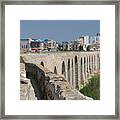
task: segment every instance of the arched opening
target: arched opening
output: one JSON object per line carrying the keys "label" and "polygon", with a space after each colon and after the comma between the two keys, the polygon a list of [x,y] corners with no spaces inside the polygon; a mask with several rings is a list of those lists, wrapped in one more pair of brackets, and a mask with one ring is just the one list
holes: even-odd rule
{"label": "arched opening", "polygon": [[96,62],[96,58],[94,54],[94,70],[96,70],[96,63],[95,65]]}
{"label": "arched opening", "polygon": [[54,69],[54,73],[57,74],[57,69],[55,65]]}
{"label": "arched opening", "polygon": [[98,70],[100,70],[100,57],[98,53],[97,55],[97,60]]}
{"label": "arched opening", "polygon": [[74,84],[73,80],[74,82],[73,70],[73,58],[72,61],[72,66],[71,64],[72,68],[72,86]]}
{"label": "arched opening", "polygon": [[70,84],[70,59],[68,59],[68,69],[67,67],[68,75],[68,81]]}
{"label": "arched opening", "polygon": [[81,79],[79,80],[81,80],[81,84],[83,84],[83,73],[82,75],[83,71],[83,68],[82,70],[83,64],[82,58],[81,57],[80,68],[81,66],[80,71],[80,75]]}
{"label": "arched opening", "polygon": [[86,80],[86,58],[84,56],[84,74]]}
{"label": "arched opening", "polygon": [[92,72],[93,70],[93,55],[92,57]]}
{"label": "arched opening", "polygon": [[41,64],[44,68],[44,64],[42,60]]}
{"label": "arched opening", "polygon": [[88,67],[88,63],[89,61],[87,56],[87,65],[86,63],[87,67],[87,74],[89,70]]}
{"label": "arched opening", "polygon": [[91,70],[91,64],[90,55],[89,58],[89,67],[90,75],[92,71]]}
{"label": "arched opening", "polygon": [[65,64],[63,60],[62,65],[62,76],[63,74],[66,79],[65,67]]}
{"label": "arched opening", "polygon": [[79,88],[78,83],[78,60],[76,55],[75,57],[75,77],[76,89],[78,89]]}

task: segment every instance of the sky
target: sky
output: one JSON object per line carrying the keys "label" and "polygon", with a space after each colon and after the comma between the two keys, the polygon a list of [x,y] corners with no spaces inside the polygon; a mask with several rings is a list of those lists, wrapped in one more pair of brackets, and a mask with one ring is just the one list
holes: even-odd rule
{"label": "sky", "polygon": [[47,38],[55,40],[59,42],[65,41],[69,41],[74,40],[78,38],[82,35],[88,35],[92,36],[98,34],[96,33],[100,33],[100,21],[98,20],[21,20],[20,23],[20,38],[32,38],[36,39],[41,38]]}

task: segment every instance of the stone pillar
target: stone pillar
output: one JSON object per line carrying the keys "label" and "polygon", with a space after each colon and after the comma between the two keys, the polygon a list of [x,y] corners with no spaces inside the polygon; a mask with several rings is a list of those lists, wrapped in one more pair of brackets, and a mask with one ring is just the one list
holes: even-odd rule
{"label": "stone pillar", "polygon": [[62,60],[58,62],[61,64],[57,64],[57,71],[60,76],[62,73]]}
{"label": "stone pillar", "polygon": [[98,61],[98,65],[99,67],[98,67],[100,71],[100,54],[99,53]]}
{"label": "stone pillar", "polygon": [[85,78],[87,81],[87,57],[85,57],[86,62],[85,65]]}
{"label": "stone pillar", "polygon": [[65,61],[65,78],[68,82],[68,73],[67,69],[68,67],[67,60],[63,60]]}
{"label": "stone pillar", "polygon": [[79,58],[79,64],[78,68],[79,66],[79,72],[78,70],[79,74],[79,90],[81,86],[81,58]]}
{"label": "stone pillar", "polygon": [[73,88],[75,88],[75,60],[73,58]]}
{"label": "stone pillar", "polygon": [[90,62],[89,60],[90,69],[89,67],[90,73],[91,75],[92,73],[92,56],[90,56]]}
{"label": "stone pillar", "polygon": [[72,87],[74,87],[74,83],[73,85],[74,81],[74,71],[73,62],[73,58],[71,61],[71,83]]}
{"label": "stone pillar", "polygon": [[67,77],[69,84],[70,82],[70,75],[71,77],[70,72],[71,67],[70,64],[70,59],[68,59],[67,62]]}
{"label": "stone pillar", "polygon": [[85,79],[84,83],[88,82],[87,81],[87,57],[83,57],[85,58],[84,61],[85,59],[84,66],[84,73]]}
{"label": "stone pillar", "polygon": [[80,61],[78,57],[78,89],[80,89]]}
{"label": "stone pillar", "polygon": [[97,56],[95,54],[95,72],[97,69]]}
{"label": "stone pillar", "polygon": [[98,70],[98,67],[97,62],[98,64],[97,57],[97,53],[96,55],[96,70]]}
{"label": "stone pillar", "polygon": [[79,89],[78,82],[78,58],[75,64],[75,83],[76,89]]}
{"label": "stone pillar", "polygon": [[93,54],[91,57],[91,70],[93,74]]}
{"label": "stone pillar", "polygon": [[97,70],[101,69],[100,68],[99,63],[100,65],[99,61],[100,63],[99,58],[99,54],[97,54]]}
{"label": "stone pillar", "polygon": [[83,86],[85,82],[85,78],[84,67],[84,58],[83,56],[82,63],[82,74],[83,84]]}
{"label": "stone pillar", "polygon": [[80,69],[80,87],[82,87],[83,77],[83,73],[82,75],[83,71],[82,69],[83,61],[81,57],[80,60],[80,67],[79,65]]}
{"label": "stone pillar", "polygon": [[69,58],[70,61],[69,66],[70,64],[69,73],[69,77],[68,75],[69,79],[69,82],[72,87],[72,66],[71,62],[72,62]]}
{"label": "stone pillar", "polygon": [[94,55],[94,71],[96,71],[96,55]]}
{"label": "stone pillar", "polygon": [[94,73],[94,55],[92,55],[92,73]]}
{"label": "stone pillar", "polygon": [[72,81],[73,77],[73,71],[72,64],[72,60],[70,58],[70,83],[73,88],[72,82],[73,80]]}
{"label": "stone pillar", "polygon": [[99,70],[99,64],[98,61],[99,63],[98,57],[98,53],[97,55],[97,70]]}
{"label": "stone pillar", "polygon": [[87,58],[87,69],[88,67],[87,72],[87,77],[88,79],[90,74],[89,65],[89,55]]}
{"label": "stone pillar", "polygon": [[93,74],[94,72],[94,55],[92,56],[93,58]]}
{"label": "stone pillar", "polygon": [[94,56],[94,73],[96,69],[95,62],[95,54]]}
{"label": "stone pillar", "polygon": [[62,64],[61,71],[62,76],[64,76],[65,80],[67,80],[66,77],[67,73],[66,75],[67,71],[67,67],[66,64],[67,66],[65,59],[63,60],[61,66]]}

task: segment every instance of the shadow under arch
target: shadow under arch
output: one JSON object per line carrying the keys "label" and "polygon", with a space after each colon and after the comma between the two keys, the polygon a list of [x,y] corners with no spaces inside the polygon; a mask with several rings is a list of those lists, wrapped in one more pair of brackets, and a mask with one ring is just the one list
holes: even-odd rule
{"label": "shadow under arch", "polygon": [[86,80],[86,58],[84,56],[84,74]]}
{"label": "shadow under arch", "polygon": [[41,61],[41,64],[44,68],[44,63],[45,62]]}
{"label": "shadow under arch", "polygon": [[66,79],[66,77],[65,66],[65,62],[63,60],[62,65],[62,76],[63,74]]}
{"label": "shadow under arch", "polygon": [[78,89],[79,89],[78,80],[78,59],[76,55],[75,58],[75,88]]}
{"label": "shadow under arch", "polygon": [[83,71],[82,66],[83,68],[83,62],[81,57],[80,68],[81,66],[80,71],[81,80],[83,80],[83,74],[82,76]]}
{"label": "shadow under arch", "polygon": [[98,68],[97,66],[98,70],[100,70],[100,56],[101,55],[97,54],[97,64]]}
{"label": "shadow under arch", "polygon": [[71,62],[72,72],[72,85],[74,85],[74,77],[73,74],[74,76],[73,69],[73,58]]}
{"label": "shadow under arch", "polygon": [[90,74],[92,73],[91,68],[91,56],[89,56],[89,67],[88,65],[89,69],[88,67]]}
{"label": "shadow under arch", "polygon": [[67,68],[68,72],[68,81],[70,84],[70,59],[68,59],[68,70]]}
{"label": "shadow under arch", "polygon": [[57,69],[55,65],[54,69],[54,73],[57,74]]}
{"label": "shadow under arch", "polygon": [[96,61],[96,56],[94,54],[94,70],[96,70],[96,63],[95,65]]}
{"label": "shadow under arch", "polygon": [[94,55],[92,55],[92,73],[94,69],[94,64],[93,66],[94,60]]}

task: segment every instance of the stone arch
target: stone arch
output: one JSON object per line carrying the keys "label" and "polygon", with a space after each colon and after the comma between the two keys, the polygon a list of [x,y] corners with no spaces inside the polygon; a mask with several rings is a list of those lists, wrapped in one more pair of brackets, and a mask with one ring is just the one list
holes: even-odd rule
{"label": "stone arch", "polygon": [[41,61],[41,64],[44,68],[44,63],[45,62]]}
{"label": "stone arch", "polygon": [[54,73],[57,74],[57,69],[55,65],[54,69]]}
{"label": "stone arch", "polygon": [[75,87],[77,90],[79,86],[78,85],[78,59],[76,55],[75,58]]}
{"label": "stone arch", "polygon": [[62,65],[62,76],[63,74],[66,79],[66,77],[65,66],[65,62],[63,60]]}
{"label": "stone arch", "polygon": [[70,59],[68,59],[68,65],[67,70],[68,74],[67,72],[68,77],[67,75],[68,81],[70,84]]}

